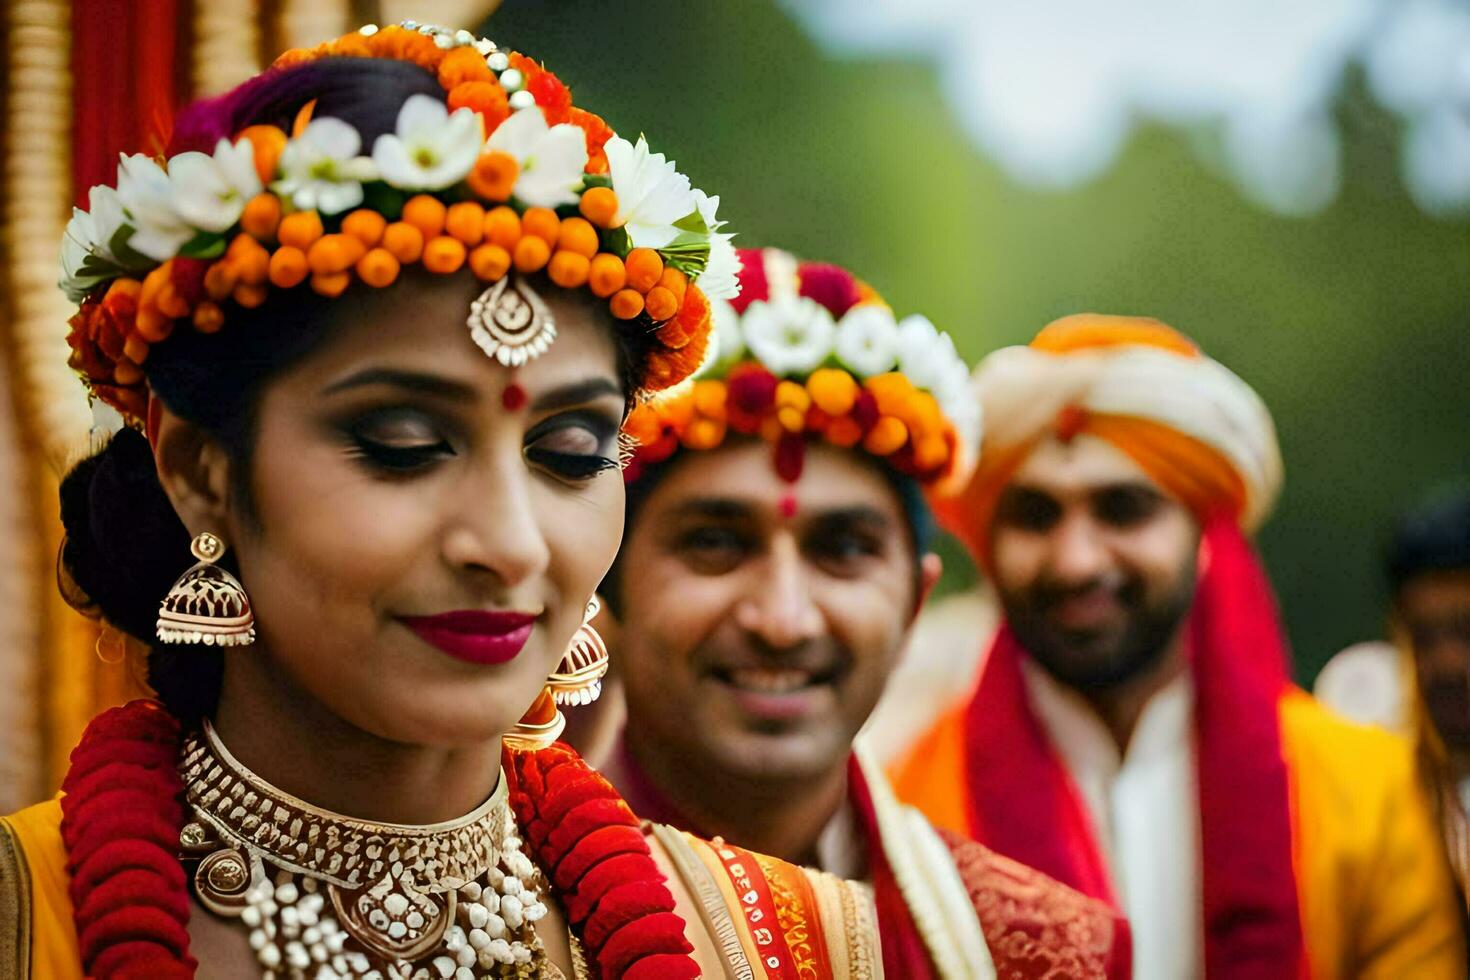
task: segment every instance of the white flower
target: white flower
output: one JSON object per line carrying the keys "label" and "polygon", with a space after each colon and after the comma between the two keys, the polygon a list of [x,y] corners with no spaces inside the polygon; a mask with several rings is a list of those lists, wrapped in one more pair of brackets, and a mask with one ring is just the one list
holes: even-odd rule
{"label": "white flower", "polygon": [[588,160],[584,131],[571,124],[548,125],[541,110],[533,106],[516,112],[497,127],[483,146],[486,150],[503,152],[517,160],[519,172],[512,194],[526,205],[551,208],[577,202]]}
{"label": "white flower", "polygon": [[226,232],[238,221],[246,203],[263,189],[255,167],[253,149],[248,138],[235,145],[227,139],[220,139],[212,157],[200,152],[185,152],[170,159],[168,174],[172,187],[175,207],[182,218],[197,230],[216,233]]}
{"label": "white flower", "polygon": [[128,246],[147,257],[162,262],[175,257],[182,245],[195,236],[196,230],[187,223],[176,207],[173,184],[162,168],[153,160],[142,154],[122,157],[118,173],[117,194],[135,229]]}
{"label": "white flower", "polygon": [[935,391],[940,383],[947,365],[959,359],[947,335],[942,335],[926,317],[914,313],[898,323],[899,343],[898,359],[901,372],[918,388]]}
{"label": "white flower", "polygon": [[612,188],[618,199],[618,210],[612,225],[624,227],[633,247],[661,248],[671,242],[681,233],[674,224],[696,211],[697,203],[688,178],[678,172],[663,154],[650,153],[645,139],[641,135],[636,145],[616,136],[606,142],[604,149],[608,159]]}
{"label": "white flower", "polygon": [[727,300],[716,297],[709,297],[713,336],[714,342],[710,345],[712,352],[697,374],[701,376],[736,363],[745,352],[745,343],[742,332],[740,315]]}
{"label": "white flower", "polygon": [[746,309],[741,323],[746,344],[767,369],[777,376],[802,375],[814,370],[832,353],[835,325],[832,317],[825,307],[807,297],[785,297],[772,302],[755,301]]}
{"label": "white flower", "polygon": [[372,158],[382,179],[395,188],[412,191],[442,190],[464,179],[472,169],[480,152],[482,135],[479,115],[472,109],[463,106],[451,115],[443,102],[422,94],[414,94],[402,104],[396,122],[396,134],[382,134],[374,143]]}
{"label": "white flower", "polygon": [[[118,231],[128,224],[122,203],[114,189],[106,185],[95,185],[89,193],[90,212],[75,209],[64,233],[61,255],[62,275],[60,286],[72,302],[79,302],[100,282],[121,270],[123,264],[112,251],[111,243]],[[89,264],[94,267],[84,273],[83,266]]]}
{"label": "white flower", "polygon": [[372,160],[358,155],[361,148],[361,138],[354,127],[334,117],[322,117],[312,121],[299,137],[291,140],[282,152],[279,164],[282,177],[271,186],[281,196],[289,198],[293,206],[301,211],[315,209],[325,214],[336,214],[356,206],[363,201],[362,182],[378,179],[378,171]]}
{"label": "white flower", "polygon": [[881,305],[872,303],[855,306],[846,313],[838,324],[835,346],[836,354],[842,364],[860,377],[870,377],[891,370],[897,358],[899,339],[899,331],[891,310]]}
{"label": "white flower", "polygon": [[694,192],[697,208],[710,232],[709,255],[704,269],[695,282],[709,298],[732,299],[739,295],[739,273],[741,269],[741,262],[731,241],[735,235],[717,231],[727,222],[717,219],[718,196],[710,197],[697,188]]}

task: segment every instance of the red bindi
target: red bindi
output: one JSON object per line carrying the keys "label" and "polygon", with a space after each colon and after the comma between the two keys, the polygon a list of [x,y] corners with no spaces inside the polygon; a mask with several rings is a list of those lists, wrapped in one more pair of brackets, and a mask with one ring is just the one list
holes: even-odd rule
{"label": "red bindi", "polygon": [[502,393],[502,404],[506,411],[516,412],[524,408],[528,400],[528,396],[524,388],[517,383],[513,381],[507,384]]}
{"label": "red bindi", "polygon": [[786,494],[781,497],[778,504],[779,510],[783,518],[788,519],[795,517],[798,511],[798,504],[794,494]]}

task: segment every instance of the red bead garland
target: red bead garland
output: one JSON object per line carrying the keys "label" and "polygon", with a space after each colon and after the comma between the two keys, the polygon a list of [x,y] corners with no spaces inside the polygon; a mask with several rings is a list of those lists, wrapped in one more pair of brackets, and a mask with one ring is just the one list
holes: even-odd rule
{"label": "red bead garland", "polygon": [[612,786],[566,745],[558,744],[536,752],[506,752],[505,766],[510,782],[510,800],[533,856],[560,891],[569,920],[585,947],[588,960],[603,978],[689,980],[701,975],[672,896],[643,836],[638,819]]}
{"label": "red bead garland", "polygon": [[178,722],[156,701],[138,700],[101,714],[91,722],[71,757],[71,767],[63,783],[61,832],[68,856],[69,890],[85,974],[96,980],[190,980],[198,965],[189,950],[187,927],[189,905],[183,871],[177,859],[179,832],[183,824],[182,786],[176,767],[181,735]]}

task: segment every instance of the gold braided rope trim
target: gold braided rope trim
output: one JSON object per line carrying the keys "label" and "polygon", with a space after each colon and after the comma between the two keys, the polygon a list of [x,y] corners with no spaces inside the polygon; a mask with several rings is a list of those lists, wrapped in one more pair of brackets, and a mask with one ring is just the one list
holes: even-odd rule
{"label": "gold braided rope trim", "polygon": [[66,363],[70,351],[65,341],[70,306],[55,286],[57,271],[54,244],[61,239],[71,197],[70,131],[71,127],[70,4],[62,0],[17,0],[7,6],[7,30],[10,53],[6,82],[8,93],[2,230],[10,257],[9,290],[15,319],[12,324],[17,374],[21,382],[25,427],[43,448],[49,461],[62,473],[86,448],[91,419],[84,392]]}
{"label": "gold braided rope trim", "polygon": [[[278,40],[284,48],[309,48],[324,38],[338,37],[353,27],[351,5],[345,0],[286,0],[281,5],[277,23]],[[426,22],[441,23],[461,23],[457,21],[430,21],[421,14],[407,14],[408,17],[418,17]]]}
{"label": "gold braided rope trim", "polygon": [[192,83],[195,97],[208,97],[221,94],[259,73],[262,68],[258,54],[261,38],[259,1],[255,0],[231,0],[227,3],[198,3],[194,5],[192,68]]}

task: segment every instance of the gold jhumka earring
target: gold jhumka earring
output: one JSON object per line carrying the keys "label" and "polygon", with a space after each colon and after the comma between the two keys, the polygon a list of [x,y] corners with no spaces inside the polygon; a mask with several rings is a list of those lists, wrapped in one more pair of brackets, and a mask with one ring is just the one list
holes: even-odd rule
{"label": "gold jhumka earring", "polygon": [[587,604],[583,623],[574,636],[556,670],[549,676],[546,684],[529,710],[503,738],[510,748],[522,751],[534,751],[548,747],[555,742],[565,728],[566,720],[560,709],[561,705],[588,705],[601,695],[602,679],[608,670],[609,656],[604,642],[591,623],[600,609],[600,603],[595,594]]}
{"label": "gold jhumka earring", "polygon": [[225,543],[211,532],[201,532],[191,543],[191,552],[198,561],[177,580],[162,601],[156,626],[157,638],[165,644],[202,644],[212,646],[243,646],[255,641],[254,618],[249,599],[241,583],[231,574],[216,564],[226,551]]}

